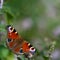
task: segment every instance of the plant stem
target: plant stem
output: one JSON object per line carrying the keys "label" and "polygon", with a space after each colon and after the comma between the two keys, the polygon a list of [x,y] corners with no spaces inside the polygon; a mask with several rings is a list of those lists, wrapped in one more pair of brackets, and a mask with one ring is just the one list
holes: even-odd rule
{"label": "plant stem", "polygon": [[17,60],[23,60],[19,57],[17,57]]}

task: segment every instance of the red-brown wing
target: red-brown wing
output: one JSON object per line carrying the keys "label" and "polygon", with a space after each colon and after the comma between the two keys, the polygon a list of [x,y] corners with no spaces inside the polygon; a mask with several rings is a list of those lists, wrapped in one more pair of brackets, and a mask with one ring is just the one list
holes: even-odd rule
{"label": "red-brown wing", "polygon": [[[21,44],[17,44],[15,48],[13,50],[16,54],[27,53],[28,53],[30,48],[29,47],[27,42],[25,41],[24,40]],[[22,53],[21,51],[22,48]]]}
{"label": "red-brown wing", "polygon": [[10,50],[17,54],[25,53],[29,53],[33,54],[35,51],[35,49],[31,46],[33,45],[31,45],[24,40],[23,40],[21,36],[19,36],[15,29],[9,25],[10,26],[7,26],[8,33],[6,34],[8,35],[7,46],[10,48],[8,49],[12,49]]}

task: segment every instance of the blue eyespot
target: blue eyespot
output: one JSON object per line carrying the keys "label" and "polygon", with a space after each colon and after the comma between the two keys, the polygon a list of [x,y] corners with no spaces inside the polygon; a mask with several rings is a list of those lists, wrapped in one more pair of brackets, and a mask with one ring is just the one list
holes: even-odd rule
{"label": "blue eyespot", "polygon": [[23,51],[24,50],[20,49],[20,53],[23,53]]}
{"label": "blue eyespot", "polygon": [[11,42],[11,39],[8,39],[8,42]]}

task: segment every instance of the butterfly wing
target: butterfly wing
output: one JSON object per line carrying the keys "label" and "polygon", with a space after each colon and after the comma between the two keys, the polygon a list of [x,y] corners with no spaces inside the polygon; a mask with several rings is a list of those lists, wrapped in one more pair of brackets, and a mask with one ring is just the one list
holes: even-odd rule
{"label": "butterfly wing", "polygon": [[10,50],[11,48],[11,52],[12,51],[16,54],[31,53],[31,54],[35,53],[35,49],[34,46],[33,48],[31,44],[27,42],[20,36],[18,34],[14,28],[10,25],[7,26],[7,32],[8,30],[7,35],[8,35],[7,38],[8,36],[7,45],[9,48]]}

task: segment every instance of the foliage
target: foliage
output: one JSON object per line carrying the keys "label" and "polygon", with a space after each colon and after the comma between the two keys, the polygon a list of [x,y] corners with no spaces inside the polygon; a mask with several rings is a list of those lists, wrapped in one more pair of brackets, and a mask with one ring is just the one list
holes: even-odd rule
{"label": "foliage", "polygon": [[[57,0],[47,0],[49,1],[45,0],[11,0],[13,1],[9,0],[5,0],[4,3],[3,7],[0,11],[0,17],[2,13],[4,16],[3,15],[4,21],[1,17],[0,22],[0,33],[2,33],[0,36],[0,38],[2,34],[2,38],[1,38],[2,40],[0,44],[0,59],[3,60],[3,59],[10,60],[8,59],[13,60],[14,57],[12,53],[11,55],[10,49],[9,51],[8,48],[5,47],[6,43],[5,45],[6,41],[5,43],[6,39],[6,34],[5,31],[6,33],[5,26],[9,24],[10,24],[16,27],[17,30],[22,37],[29,42],[31,42],[31,43],[36,49],[36,56],[31,60],[35,59],[33,60],[41,60],[39,59],[44,60],[48,60],[52,57],[48,56],[48,57],[46,56],[52,53],[53,50],[54,52],[55,45],[57,46],[55,47],[60,47],[59,44],[60,46],[59,41],[60,43],[59,39],[60,39],[59,37],[54,35],[53,32],[54,28],[57,28],[55,27],[60,26],[60,12],[59,14],[60,10],[59,1]],[[23,24],[22,26],[22,22],[26,21],[24,19],[26,18],[31,18],[32,20],[31,19],[32,23],[32,27],[31,27],[28,29],[24,29]],[[55,44],[50,44],[54,42],[55,42],[57,43]],[[7,23],[2,23],[2,21],[6,22]],[[48,51],[51,51],[49,54]],[[50,10],[51,8],[51,12]],[[4,35],[5,37],[3,37]],[[53,45],[54,47],[52,47]],[[21,59],[23,60],[23,58]],[[57,14],[54,14],[55,13]],[[45,39],[46,38],[48,39]]]}

